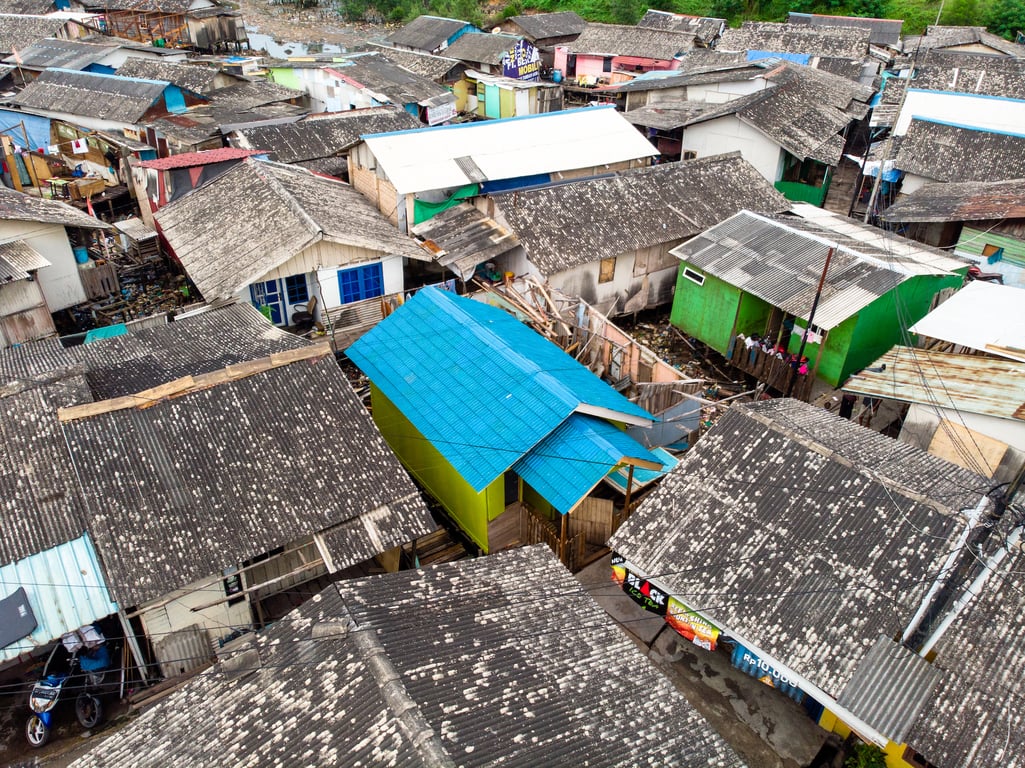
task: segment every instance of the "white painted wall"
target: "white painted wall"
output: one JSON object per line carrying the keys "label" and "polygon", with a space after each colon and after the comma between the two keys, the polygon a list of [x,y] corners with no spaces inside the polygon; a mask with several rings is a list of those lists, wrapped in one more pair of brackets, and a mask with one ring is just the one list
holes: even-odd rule
{"label": "white painted wall", "polygon": [[698,158],[739,150],[744,158],[751,163],[766,180],[773,183],[780,178],[782,150],[780,146],[760,132],[744,123],[733,115],[726,115],[719,118],[690,126],[683,131],[683,150],[695,151]]}
{"label": "white painted wall", "polygon": [[309,95],[311,112],[336,112],[378,106],[389,102],[381,102],[376,100],[362,89],[357,88],[334,74],[329,69],[297,68],[293,71],[302,88]]}
{"label": "white painted wall", "polygon": [[713,103],[724,103],[735,99],[773,86],[762,78],[749,79],[751,80],[693,85],[687,87],[687,95],[686,100]]}
{"label": "white painted wall", "polygon": [[23,279],[0,285],[0,315],[5,316],[14,314],[41,306],[44,302],[39,286],[38,281]]}
{"label": "white painted wall", "polygon": [[984,96],[973,94],[923,90],[911,88],[907,91],[904,102],[893,129],[895,135],[905,135],[913,117],[956,124],[979,129],[1025,135],[1025,100],[1021,100]]}
{"label": "white painted wall", "polygon": [[0,220],[0,244],[22,239],[50,262],[51,266],[40,269],[37,274],[40,287],[50,311],[55,312],[85,302],[86,297],[79,275],[79,271],[65,229],[63,225]]}

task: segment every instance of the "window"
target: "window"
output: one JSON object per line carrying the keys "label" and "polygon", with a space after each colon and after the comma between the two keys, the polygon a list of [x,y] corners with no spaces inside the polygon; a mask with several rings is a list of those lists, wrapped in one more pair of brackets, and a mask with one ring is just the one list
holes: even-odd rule
{"label": "window", "polygon": [[383,295],[383,270],[380,262],[353,269],[338,271],[338,278],[341,300],[343,304]]}
{"label": "window", "polygon": [[308,302],[309,296],[306,275],[293,275],[285,278],[285,284],[288,304],[293,305]]}
{"label": "window", "polygon": [[612,72],[613,57],[607,56],[603,58],[603,65],[602,72]]}
{"label": "window", "polygon": [[610,258],[602,259],[600,263],[598,282],[601,283],[611,282],[614,278],[616,263],[616,257],[612,257]]}
{"label": "window", "polygon": [[987,243],[985,244],[981,255],[986,258],[988,264],[993,264],[1001,260],[1004,254],[1004,248]]}
{"label": "window", "polygon": [[689,268],[684,268],[683,273],[684,277],[700,286],[704,284],[705,276]]}
{"label": "window", "polygon": [[696,151],[688,150],[683,150],[682,152],[681,159],[686,161],[687,160],[691,160],[696,159],[698,155]]}

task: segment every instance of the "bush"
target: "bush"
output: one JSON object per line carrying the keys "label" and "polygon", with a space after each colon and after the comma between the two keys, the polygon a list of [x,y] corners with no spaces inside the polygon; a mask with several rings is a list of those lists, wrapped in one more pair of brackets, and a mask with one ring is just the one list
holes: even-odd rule
{"label": "bush", "polygon": [[844,763],[844,768],[886,768],[885,755],[877,746],[863,743],[857,743]]}

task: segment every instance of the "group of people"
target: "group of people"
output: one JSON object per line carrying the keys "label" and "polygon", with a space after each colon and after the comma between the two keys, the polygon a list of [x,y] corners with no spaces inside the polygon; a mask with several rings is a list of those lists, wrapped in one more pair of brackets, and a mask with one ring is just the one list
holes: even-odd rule
{"label": "group of people", "polygon": [[807,356],[800,355],[788,351],[783,344],[775,345],[770,338],[764,337],[757,333],[752,333],[749,337],[738,333],[737,340],[743,340],[744,346],[748,350],[750,367],[754,365],[759,352],[768,355],[772,355],[788,364],[798,375],[805,376],[809,372]]}

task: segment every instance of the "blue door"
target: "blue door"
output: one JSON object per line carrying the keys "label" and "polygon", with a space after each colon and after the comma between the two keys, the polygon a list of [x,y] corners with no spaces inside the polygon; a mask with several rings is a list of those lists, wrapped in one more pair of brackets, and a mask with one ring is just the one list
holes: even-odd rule
{"label": "blue door", "polygon": [[277,280],[262,282],[250,284],[251,300],[255,307],[263,313],[274,325],[283,325],[285,320],[282,308],[282,297],[280,287]]}
{"label": "blue door", "polygon": [[341,303],[344,304],[375,297],[382,296],[384,292],[383,283],[383,270],[380,262],[352,269],[337,272]]}

